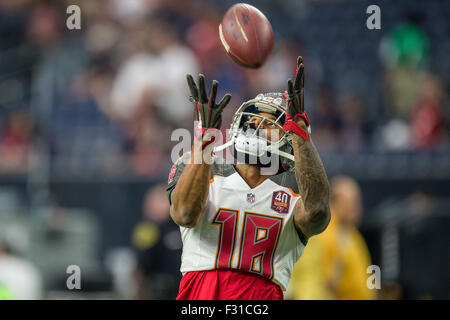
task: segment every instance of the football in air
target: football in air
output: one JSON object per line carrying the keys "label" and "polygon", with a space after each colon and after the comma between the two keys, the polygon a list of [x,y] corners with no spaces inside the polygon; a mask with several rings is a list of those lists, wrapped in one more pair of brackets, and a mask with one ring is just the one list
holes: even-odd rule
{"label": "football in air", "polygon": [[229,8],[225,14],[219,28],[219,34],[221,42],[227,53],[235,62],[244,67],[249,68],[257,68],[263,65],[272,51],[274,40],[273,30],[270,22],[260,10],[248,4],[242,3],[238,3]]}

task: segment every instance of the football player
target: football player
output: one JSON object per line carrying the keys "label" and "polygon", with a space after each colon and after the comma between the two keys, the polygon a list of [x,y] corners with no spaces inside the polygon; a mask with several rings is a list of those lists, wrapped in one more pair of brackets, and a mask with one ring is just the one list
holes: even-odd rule
{"label": "football player", "polygon": [[[294,265],[300,257],[309,238],[324,231],[330,221],[329,196],[329,185],[324,168],[310,136],[310,124],[304,109],[304,66],[302,58],[298,56],[294,81],[288,80],[287,92],[262,94],[242,105],[236,112],[232,121],[229,142],[211,149],[214,133],[221,127],[221,112],[232,97],[228,94],[217,104],[216,97],[218,82],[214,80],[207,96],[204,76],[199,74],[198,87],[191,75],[186,75],[194,108],[196,129],[192,151],[186,154],[173,165],[167,188],[171,217],[180,227],[183,243],[183,249],[181,265],[182,278],[177,299],[275,299],[283,299]],[[213,153],[228,147],[237,160],[229,164]],[[268,174],[263,169],[268,167],[267,159],[280,159],[280,168]]]}

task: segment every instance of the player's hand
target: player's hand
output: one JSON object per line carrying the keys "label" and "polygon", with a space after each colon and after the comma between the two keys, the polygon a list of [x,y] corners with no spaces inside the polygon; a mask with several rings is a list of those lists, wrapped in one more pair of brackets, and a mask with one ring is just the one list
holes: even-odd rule
{"label": "player's hand", "polygon": [[297,59],[296,72],[294,82],[290,78],[288,81],[288,95],[289,99],[288,108],[289,115],[293,118],[295,115],[304,113],[304,67],[303,60],[300,55]]}
{"label": "player's hand", "polygon": [[205,76],[199,73],[198,82],[198,87],[194,81],[192,75],[188,74],[186,76],[191,95],[190,99],[194,107],[194,120],[196,123],[196,136],[204,134],[208,129],[220,129],[222,121],[222,112],[231,99],[231,94],[226,94],[219,103],[215,103],[219,83],[215,80],[213,80],[208,97],[206,93],[205,80]]}
{"label": "player's hand", "polygon": [[286,117],[286,122],[282,128],[287,131],[296,133],[304,138],[304,139],[309,140],[309,120],[305,112],[304,103],[304,67],[303,60],[300,55],[297,59],[296,71],[295,75],[294,82],[290,78],[288,81],[288,88],[287,92],[288,96],[288,107]]}

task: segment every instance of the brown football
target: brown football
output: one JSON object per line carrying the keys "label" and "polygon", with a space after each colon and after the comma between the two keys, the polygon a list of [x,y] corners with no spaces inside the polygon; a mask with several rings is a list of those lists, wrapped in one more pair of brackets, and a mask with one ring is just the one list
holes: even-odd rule
{"label": "brown football", "polygon": [[219,33],[220,39],[228,55],[237,63],[242,66],[249,68],[257,68],[262,66],[272,51],[274,40],[272,27],[269,21],[261,11],[253,6],[243,3],[238,3],[228,9],[223,18],[222,22],[219,26]]}

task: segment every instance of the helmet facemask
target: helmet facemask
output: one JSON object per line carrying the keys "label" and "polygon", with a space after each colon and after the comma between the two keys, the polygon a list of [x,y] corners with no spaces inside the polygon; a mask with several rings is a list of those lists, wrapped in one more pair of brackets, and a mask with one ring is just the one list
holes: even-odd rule
{"label": "helmet facemask", "polygon": [[[294,158],[290,135],[282,128],[285,120],[286,110],[286,101],[282,93],[271,93],[267,94],[260,94],[255,98],[244,103],[237,110],[233,117],[230,130],[230,140],[225,144],[215,148],[215,152],[221,150],[230,145],[230,150],[237,161],[249,164],[255,164],[264,167],[270,166],[274,159],[278,160],[284,170],[288,170],[293,166]],[[256,116],[261,119],[257,125],[248,121]],[[277,118],[272,119],[260,114],[261,113],[270,113]],[[265,130],[270,130],[271,139],[268,139]],[[276,137],[277,133],[280,133],[281,137]],[[277,127],[279,130],[272,130]]]}

